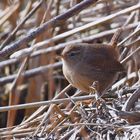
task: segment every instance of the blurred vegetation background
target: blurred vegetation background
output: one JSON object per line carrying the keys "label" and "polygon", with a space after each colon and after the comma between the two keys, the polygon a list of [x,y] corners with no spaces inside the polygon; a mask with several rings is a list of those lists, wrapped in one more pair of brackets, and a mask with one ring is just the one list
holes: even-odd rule
{"label": "blurred vegetation background", "polygon": [[[139,35],[140,9],[140,4],[139,0],[101,0],[93,1],[92,4],[87,5],[83,4],[83,7],[78,4],[86,2],[81,0],[13,0],[1,0],[0,3],[0,74],[0,107],[11,105],[16,105],[25,103],[29,103],[48,100],[52,99],[65,88],[68,84],[63,75],[61,65],[62,65],[61,60],[57,59],[57,57],[65,46],[72,43],[82,42],[91,43],[101,43],[108,44],[110,41],[113,35],[120,27],[125,28],[121,35],[118,43],[118,47],[120,52],[120,58],[126,70],[126,74],[122,73],[114,84],[113,92],[117,97],[121,95],[114,93],[118,91],[129,93],[124,90],[129,88],[131,94],[137,89],[139,89],[139,80],[140,56],[139,45],[140,39]],[[25,109],[27,108],[19,110],[13,110],[6,112],[0,112],[0,127],[11,127],[19,124],[34,113],[38,109],[36,108]],[[125,98],[121,96],[119,103],[121,108],[129,97]],[[67,92],[69,96],[75,95],[76,88],[72,88]],[[67,14],[68,10],[74,8],[76,9]],[[61,98],[66,98],[66,95],[62,95]],[[119,85],[114,85],[117,81]],[[111,100],[115,102],[116,98]],[[135,52],[135,55],[131,54]]]}

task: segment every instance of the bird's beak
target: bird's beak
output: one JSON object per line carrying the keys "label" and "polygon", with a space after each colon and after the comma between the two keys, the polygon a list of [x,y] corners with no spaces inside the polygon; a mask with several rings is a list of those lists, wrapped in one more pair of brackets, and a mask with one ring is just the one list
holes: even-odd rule
{"label": "bird's beak", "polygon": [[56,58],[58,60],[60,60],[64,58],[65,57],[61,54],[62,55],[57,55]]}

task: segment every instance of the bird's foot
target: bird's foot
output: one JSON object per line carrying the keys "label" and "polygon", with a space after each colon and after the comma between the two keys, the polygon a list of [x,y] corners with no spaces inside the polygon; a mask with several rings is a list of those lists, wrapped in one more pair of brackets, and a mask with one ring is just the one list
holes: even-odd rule
{"label": "bird's foot", "polygon": [[97,101],[99,97],[100,99],[100,95],[98,91],[99,91],[99,82],[98,81],[94,81],[93,83],[89,88],[91,94],[95,94],[95,98]]}

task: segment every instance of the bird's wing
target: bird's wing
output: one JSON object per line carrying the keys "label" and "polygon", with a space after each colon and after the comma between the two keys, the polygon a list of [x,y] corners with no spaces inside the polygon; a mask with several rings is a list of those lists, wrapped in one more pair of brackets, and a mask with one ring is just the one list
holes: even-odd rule
{"label": "bird's wing", "polygon": [[86,63],[91,65],[87,65],[88,68],[91,69],[95,70],[99,72],[103,72],[101,71],[108,72],[116,72],[123,71],[123,67],[121,63],[120,65],[120,62],[117,62],[119,61],[113,58],[109,56],[111,55],[109,55],[105,52],[102,53],[97,51],[95,54],[94,52],[92,56],[91,54],[89,55],[87,56],[89,57],[83,58],[85,62]]}

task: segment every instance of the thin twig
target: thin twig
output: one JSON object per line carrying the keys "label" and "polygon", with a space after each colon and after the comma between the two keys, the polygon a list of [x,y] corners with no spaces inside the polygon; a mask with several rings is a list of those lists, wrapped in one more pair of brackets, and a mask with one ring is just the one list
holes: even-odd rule
{"label": "thin twig", "polygon": [[[49,69],[53,68],[57,68],[61,66],[62,66],[62,62],[58,62],[54,64],[50,64],[46,66],[40,66],[40,67],[25,71],[26,72],[22,73],[22,75],[25,79],[28,78],[33,77],[31,76],[41,75],[39,74],[46,72],[44,73],[48,72]],[[1,86],[6,83],[12,82],[17,76],[17,74],[14,74],[9,76],[1,78],[0,79],[0,84]]]}
{"label": "thin twig", "polygon": [[[41,106],[45,105],[56,104],[65,103],[71,101],[71,99],[69,98],[64,98],[62,99],[57,99],[46,101],[37,102],[24,104],[17,105],[4,107],[0,107],[0,112],[2,112],[12,110],[23,109],[28,108],[32,108]],[[85,96],[73,97],[71,97],[73,101],[76,101],[74,102],[79,101],[86,100],[95,98],[95,95],[89,95]]]}

